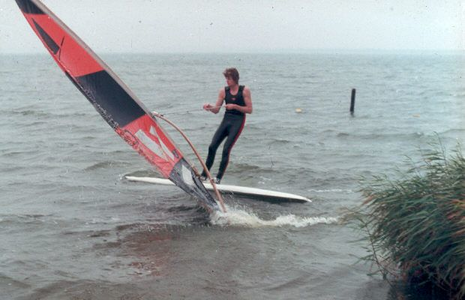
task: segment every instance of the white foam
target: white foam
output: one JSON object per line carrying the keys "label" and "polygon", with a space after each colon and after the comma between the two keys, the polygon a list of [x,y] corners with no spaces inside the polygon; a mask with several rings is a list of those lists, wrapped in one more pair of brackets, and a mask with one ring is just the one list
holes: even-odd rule
{"label": "white foam", "polygon": [[227,211],[226,213],[216,213],[211,216],[211,222],[213,225],[228,226],[237,226],[257,228],[258,227],[275,227],[292,226],[297,228],[311,226],[317,224],[336,224],[339,222],[339,218],[335,217],[300,217],[292,214],[280,216],[272,220],[265,220],[261,219],[255,214],[238,208],[230,207],[226,207]]}

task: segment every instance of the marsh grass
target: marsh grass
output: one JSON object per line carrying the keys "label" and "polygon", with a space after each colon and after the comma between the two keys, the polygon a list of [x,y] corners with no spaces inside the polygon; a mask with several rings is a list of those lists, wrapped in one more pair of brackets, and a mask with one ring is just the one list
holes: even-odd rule
{"label": "marsh grass", "polygon": [[459,146],[448,159],[441,146],[440,150],[422,152],[422,161],[416,164],[410,161],[410,168],[406,171],[397,171],[400,179],[392,180],[384,176],[376,177],[362,183],[362,192],[366,199],[356,215],[359,227],[367,234],[369,256],[362,258],[372,262],[375,267],[374,273],[381,273],[387,281],[398,280],[417,285],[430,285],[444,290],[453,299],[465,299],[465,160]]}

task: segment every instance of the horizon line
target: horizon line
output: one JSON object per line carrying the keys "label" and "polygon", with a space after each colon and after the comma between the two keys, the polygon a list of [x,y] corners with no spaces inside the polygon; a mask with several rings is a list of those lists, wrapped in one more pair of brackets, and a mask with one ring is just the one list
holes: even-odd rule
{"label": "horizon line", "polygon": [[[321,54],[326,53],[339,54],[354,54],[361,53],[372,54],[381,53],[379,54],[388,53],[426,53],[431,54],[438,53],[461,54],[465,54],[465,49],[378,49],[374,48],[356,49],[320,48],[322,49],[277,49],[273,50],[255,49],[231,51],[98,51],[98,53],[103,55],[116,54],[154,55],[187,54]],[[10,55],[14,54],[23,55],[36,55],[47,54],[47,51],[0,51],[0,55]]]}

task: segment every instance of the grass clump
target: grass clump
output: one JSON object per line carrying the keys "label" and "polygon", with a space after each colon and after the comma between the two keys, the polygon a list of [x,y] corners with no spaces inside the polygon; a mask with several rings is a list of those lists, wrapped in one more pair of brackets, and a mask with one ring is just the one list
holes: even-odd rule
{"label": "grass clump", "polygon": [[368,183],[363,184],[362,191],[366,199],[357,215],[360,226],[368,235],[370,255],[363,259],[376,263],[378,272],[386,279],[394,278],[417,284],[427,284],[445,290],[452,299],[465,299],[465,161],[459,147],[450,158],[446,158],[444,151],[433,150],[423,154],[421,163],[412,165],[411,170],[400,172],[401,180],[391,180],[386,177],[376,177]]}

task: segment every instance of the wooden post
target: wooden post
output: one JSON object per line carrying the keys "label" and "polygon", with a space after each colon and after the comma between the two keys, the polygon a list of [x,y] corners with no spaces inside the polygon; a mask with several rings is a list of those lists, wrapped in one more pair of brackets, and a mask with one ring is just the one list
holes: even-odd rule
{"label": "wooden post", "polygon": [[354,88],[352,89],[351,98],[350,113],[353,115],[354,114],[355,102],[356,89]]}

